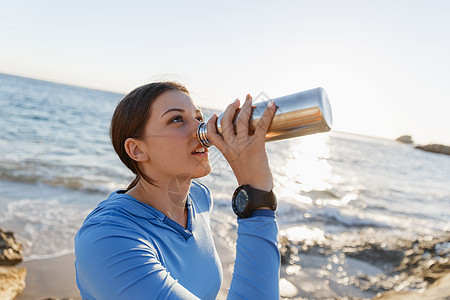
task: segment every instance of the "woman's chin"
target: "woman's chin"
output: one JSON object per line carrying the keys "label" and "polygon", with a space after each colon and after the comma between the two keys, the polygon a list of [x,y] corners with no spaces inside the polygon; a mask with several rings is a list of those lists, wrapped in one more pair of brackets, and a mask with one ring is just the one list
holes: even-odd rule
{"label": "woman's chin", "polygon": [[198,166],[195,171],[194,171],[192,175],[193,175],[192,178],[195,179],[199,178],[204,177],[211,173],[211,166],[208,161],[207,165],[206,163]]}

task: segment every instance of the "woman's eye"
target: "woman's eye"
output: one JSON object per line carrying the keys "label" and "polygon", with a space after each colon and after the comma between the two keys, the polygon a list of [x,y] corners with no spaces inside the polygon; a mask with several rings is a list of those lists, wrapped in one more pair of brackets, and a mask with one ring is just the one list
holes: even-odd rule
{"label": "woman's eye", "polygon": [[176,123],[183,122],[183,117],[181,116],[175,116],[175,117],[171,119],[170,123]]}
{"label": "woman's eye", "polygon": [[[183,116],[179,115],[178,115],[174,117],[170,120],[170,123],[177,123],[184,122],[184,120]],[[204,120],[203,116],[199,116],[195,118],[197,119],[197,120],[201,122],[205,121]]]}

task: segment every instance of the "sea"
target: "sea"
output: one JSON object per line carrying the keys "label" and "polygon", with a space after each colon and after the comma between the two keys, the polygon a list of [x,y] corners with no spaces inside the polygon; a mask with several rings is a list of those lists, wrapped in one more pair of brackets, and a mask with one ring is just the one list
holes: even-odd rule
{"label": "sea", "polygon": [[[430,282],[415,270],[401,267],[414,251],[424,265],[448,264],[450,247],[450,156],[426,152],[396,141],[333,131],[282,141],[267,143],[267,150],[274,179],[274,190],[278,199],[277,217],[282,258],[280,287],[285,299],[369,299],[386,290],[423,290]],[[23,247],[24,260],[33,260],[54,257],[74,252],[73,238],[87,214],[113,191],[125,188],[134,177],[122,164],[113,150],[108,133],[111,116],[122,94],[79,87],[4,74],[0,75],[0,228],[14,232]],[[215,201],[211,224],[218,249],[226,271],[231,268],[236,238],[236,218],[231,209],[231,196],[237,184],[231,169],[221,154],[212,146],[210,155],[212,174],[198,180],[210,188]],[[432,250],[417,251],[424,243],[432,244]],[[206,117],[217,111],[203,107]]]}

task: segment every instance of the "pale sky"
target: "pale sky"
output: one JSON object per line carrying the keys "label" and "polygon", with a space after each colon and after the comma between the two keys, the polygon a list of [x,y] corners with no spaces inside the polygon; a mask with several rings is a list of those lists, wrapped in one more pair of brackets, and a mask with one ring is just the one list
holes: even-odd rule
{"label": "pale sky", "polygon": [[257,95],[262,92],[273,98],[321,86],[327,91],[333,109],[334,129],[344,131],[387,138],[395,138],[403,134],[411,134],[418,143],[438,142],[450,145],[450,1],[442,0],[313,1],[71,1],[12,1],[0,0],[0,72],[123,93],[150,81],[166,79],[179,81],[190,89],[195,102],[201,106],[223,109],[237,97],[244,98],[247,93]]}

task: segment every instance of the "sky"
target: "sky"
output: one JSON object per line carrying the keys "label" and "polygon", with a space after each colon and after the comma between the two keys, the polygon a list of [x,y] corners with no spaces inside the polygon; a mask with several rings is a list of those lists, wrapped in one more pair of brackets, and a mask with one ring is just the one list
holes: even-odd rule
{"label": "sky", "polygon": [[327,91],[333,111],[333,129],[366,135],[392,139],[404,134],[410,134],[417,143],[438,143],[450,145],[450,0],[389,0],[367,1],[362,0],[268,1],[97,1],[20,1],[0,0],[0,72],[116,92],[125,93],[145,83],[161,80],[175,80],[187,86],[197,105],[223,109],[236,98],[244,99],[247,93],[257,96],[262,93],[274,98],[321,86]]}

